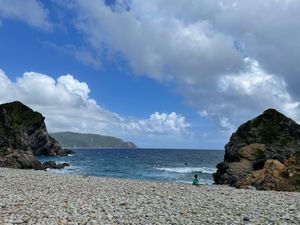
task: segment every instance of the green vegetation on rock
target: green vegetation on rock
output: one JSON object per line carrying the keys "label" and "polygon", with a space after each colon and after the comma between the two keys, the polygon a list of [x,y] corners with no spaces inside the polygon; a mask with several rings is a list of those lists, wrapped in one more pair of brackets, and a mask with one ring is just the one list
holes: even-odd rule
{"label": "green vegetation on rock", "polygon": [[285,145],[294,144],[295,139],[290,135],[290,133],[285,131],[285,126],[286,128],[287,124],[288,123],[282,122],[287,120],[289,118],[287,118],[282,114],[273,109],[268,109],[261,115],[251,120],[250,120],[240,127],[244,130],[242,131],[248,132],[254,129],[257,133],[256,137],[257,136],[260,140],[257,141],[260,143],[267,144],[271,144],[275,142],[279,142],[281,145]]}
{"label": "green vegetation on rock", "polygon": [[0,156],[4,156],[8,154],[10,152],[6,149],[8,148],[0,148]]}
{"label": "green vegetation on rock", "polygon": [[[20,102],[16,101],[17,102],[8,103],[0,105],[0,110],[5,110],[6,112],[9,116],[12,121],[11,120],[13,128],[17,128],[21,126],[28,127],[37,124],[41,123],[44,121],[44,117],[40,113],[32,111],[33,110]],[[0,130],[2,126],[3,129],[3,124],[0,126]]]}
{"label": "green vegetation on rock", "polygon": [[97,134],[86,134],[71,132],[57,132],[59,133],[55,133],[49,134],[54,138],[64,147],[77,147],[108,148],[136,148],[135,144],[131,142],[125,142],[122,140],[118,138],[109,136],[105,136]]}

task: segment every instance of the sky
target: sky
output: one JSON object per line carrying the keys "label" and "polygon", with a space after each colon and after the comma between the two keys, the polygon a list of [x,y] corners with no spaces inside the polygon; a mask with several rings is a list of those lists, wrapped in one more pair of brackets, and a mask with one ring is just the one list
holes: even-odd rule
{"label": "sky", "polygon": [[0,104],[17,100],[44,114],[48,132],[69,131],[117,136],[127,141],[132,141],[140,147],[152,148],[175,148],[222,149],[238,126],[269,108],[274,108],[300,123],[300,0],[246,0],[242,1],[228,0],[155,0],[147,1],[131,0],[0,0]]}

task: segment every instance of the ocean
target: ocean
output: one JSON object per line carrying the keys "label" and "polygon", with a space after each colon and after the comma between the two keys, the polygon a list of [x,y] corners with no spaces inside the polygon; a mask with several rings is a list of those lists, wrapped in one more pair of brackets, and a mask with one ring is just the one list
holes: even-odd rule
{"label": "ocean", "polygon": [[223,160],[224,155],[224,151],[216,150],[196,150],[174,149],[73,149],[76,154],[62,157],[49,157],[41,156],[38,160],[45,161],[53,160],[59,163],[65,162],[70,163],[70,166],[60,170],[49,169],[50,172],[92,176],[123,178],[147,180],[153,180],[170,182],[191,183],[194,176],[196,173],[198,176],[199,182],[203,184],[212,184],[213,182],[212,174],[216,171],[216,165]]}

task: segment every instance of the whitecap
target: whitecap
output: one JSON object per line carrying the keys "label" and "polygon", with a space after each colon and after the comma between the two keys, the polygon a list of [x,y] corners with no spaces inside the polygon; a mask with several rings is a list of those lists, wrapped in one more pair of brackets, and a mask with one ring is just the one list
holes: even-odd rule
{"label": "whitecap", "polygon": [[155,169],[163,171],[178,173],[192,173],[199,172],[208,174],[212,174],[216,172],[216,168],[206,167],[156,167]]}

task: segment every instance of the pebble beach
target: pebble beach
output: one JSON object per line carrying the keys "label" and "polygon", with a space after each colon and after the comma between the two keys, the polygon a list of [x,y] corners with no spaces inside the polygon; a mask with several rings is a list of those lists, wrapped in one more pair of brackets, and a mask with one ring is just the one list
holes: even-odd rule
{"label": "pebble beach", "polygon": [[61,225],[67,224],[72,225],[119,224],[281,224],[300,224],[300,193],[294,192],[280,192],[237,189],[226,186],[203,185],[199,186],[194,186],[186,184],[133,180],[56,174],[43,171],[19,170],[0,168],[0,225],[20,224]]}

